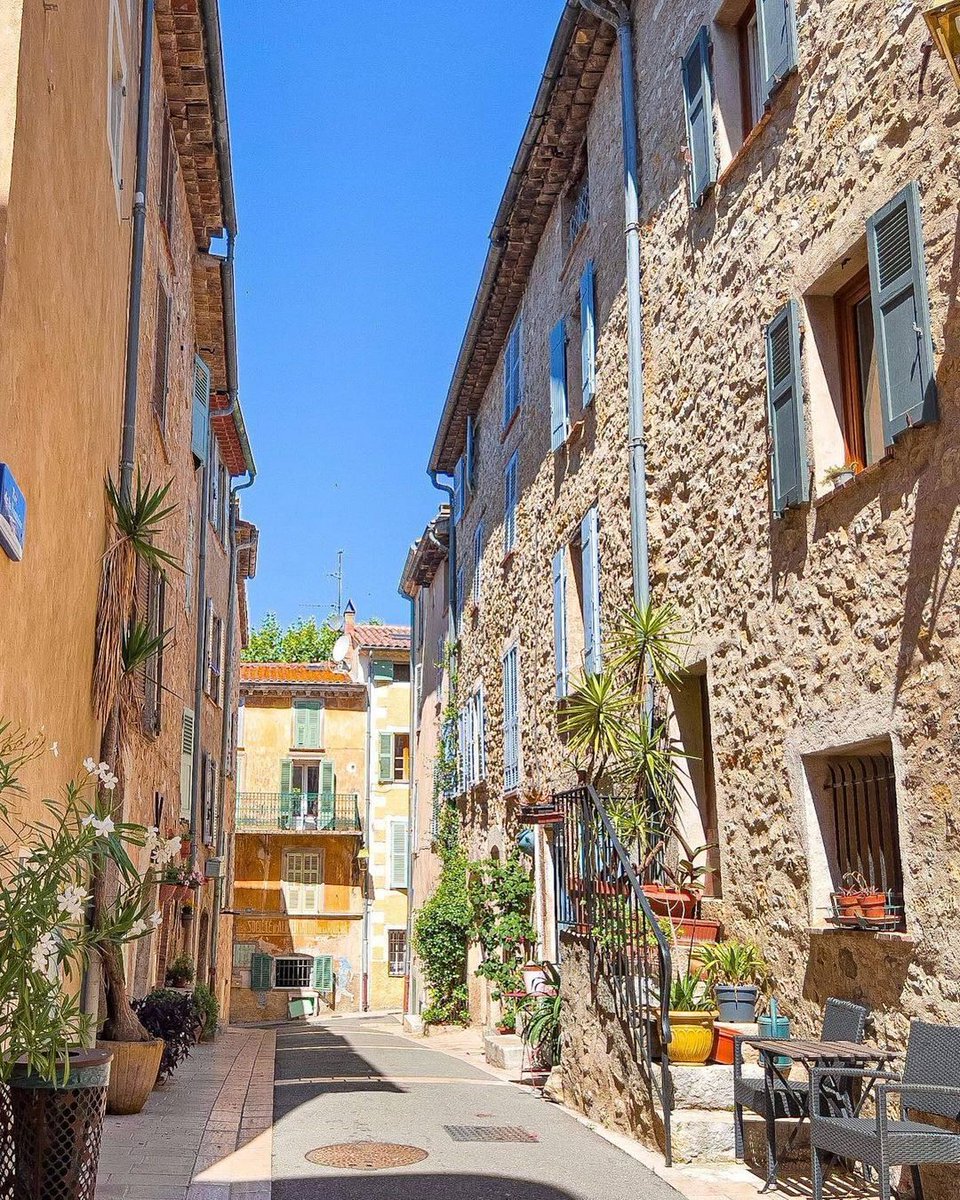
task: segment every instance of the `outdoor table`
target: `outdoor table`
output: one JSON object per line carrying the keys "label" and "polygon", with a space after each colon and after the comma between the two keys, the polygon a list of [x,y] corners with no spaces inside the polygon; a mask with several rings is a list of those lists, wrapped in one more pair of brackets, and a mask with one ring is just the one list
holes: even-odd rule
{"label": "outdoor table", "polygon": [[[788,1080],[776,1062],[777,1057],[787,1058],[793,1063],[800,1063],[809,1075],[814,1067],[859,1067],[864,1069],[867,1085],[854,1104],[851,1094],[840,1086],[833,1095],[827,1095],[828,1104],[838,1116],[857,1116],[872,1089],[873,1079],[868,1070],[871,1066],[879,1073],[889,1061],[898,1056],[893,1050],[868,1044],[843,1041],[823,1041],[812,1039],[776,1039],[756,1037],[745,1037],[741,1040],[758,1051],[763,1065],[767,1099],[766,1134],[773,1167],[761,1191],[766,1192],[776,1184],[779,1163],[777,1158],[775,1089],[778,1079],[785,1089],[789,1107],[792,1095]],[[784,1151],[785,1157],[795,1144],[804,1121],[809,1119],[809,1092],[808,1104],[798,1106],[797,1120],[789,1135]]]}

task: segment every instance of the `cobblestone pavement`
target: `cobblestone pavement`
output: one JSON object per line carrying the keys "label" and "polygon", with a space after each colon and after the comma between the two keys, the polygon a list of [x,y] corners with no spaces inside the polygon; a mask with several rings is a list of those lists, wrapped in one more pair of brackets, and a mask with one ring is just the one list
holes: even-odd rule
{"label": "cobblestone pavement", "polygon": [[197,1046],[169,1083],[154,1092],[140,1115],[105,1118],[96,1200],[271,1200],[270,1175],[275,1033],[272,1029],[230,1029],[214,1043]]}

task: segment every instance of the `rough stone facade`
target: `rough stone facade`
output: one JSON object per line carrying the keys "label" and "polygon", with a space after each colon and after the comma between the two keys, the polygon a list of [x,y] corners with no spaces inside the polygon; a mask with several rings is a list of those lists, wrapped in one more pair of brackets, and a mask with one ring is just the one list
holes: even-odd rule
{"label": "rough stone facade", "polygon": [[[729,935],[757,940],[770,962],[778,996],[802,1032],[816,1028],[827,995],[865,1001],[872,1007],[877,1040],[902,1044],[911,1018],[960,1023],[960,917],[956,901],[960,821],[953,767],[960,722],[952,664],[960,649],[955,568],[958,517],[956,129],[960,104],[943,62],[930,54],[922,15],[913,3],[796,0],[798,64],[747,138],[733,134],[741,116],[729,46],[743,3],[696,3],[668,22],[662,4],[633,4],[640,143],[647,469],[653,599],[673,602],[688,633],[690,677],[703,676],[710,729],[704,752],[714,780],[722,897],[706,901]],[[456,534],[465,595],[471,594],[473,531],[485,523],[480,604],[465,604],[460,640],[462,686],[483,679],[486,695],[486,780],[461,801],[470,854],[509,851],[516,834],[519,791],[569,785],[573,775],[556,734],[550,558],[594,501],[599,511],[601,626],[605,634],[631,594],[626,422],[626,347],[618,63],[610,60],[591,109],[586,138],[591,194],[589,226],[565,267],[559,201],[539,243],[523,296],[524,392],[518,418],[502,433],[502,370],[496,369],[477,410],[476,482]],[[918,181],[939,410],[937,423],[905,432],[890,453],[837,491],[824,477],[844,456],[819,307],[830,282],[862,259],[866,220],[911,181]],[[881,751],[892,758],[905,910],[902,933],[834,930],[827,922],[830,889],[838,886],[823,803],[825,754]],[[776,520],[771,507],[764,329],[791,297],[801,309],[804,415],[813,499]],[[598,387],[592,411],[562,453],[550,453],[548,337],[554,321],[570,312],[583,256],[596,260],[598,298]],[[713,41],[718,182],[698,208],[690,205],[680,61],[704,23]],[[503,794],[501,659],[512,642],[519,646],[521,755],[518,794]],[[618,1095],[618,1058],[585,1029],[573,1071],[589,1059],[589,1072],[568,1086],[585,1108],[587,1093]],[[504,468],[515,448],[520,462],[516,552],[503,561]]]}

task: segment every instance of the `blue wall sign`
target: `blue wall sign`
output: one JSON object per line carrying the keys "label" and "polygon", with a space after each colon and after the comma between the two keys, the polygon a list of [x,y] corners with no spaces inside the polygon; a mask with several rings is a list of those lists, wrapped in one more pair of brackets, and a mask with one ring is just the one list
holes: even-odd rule
{"label": "blue wall sign", "polygon": [[22,560],[25,532],[26,504],[25,498],[16,481],[9,466],[0,462],[0,544],[8,556],[15,561]]}

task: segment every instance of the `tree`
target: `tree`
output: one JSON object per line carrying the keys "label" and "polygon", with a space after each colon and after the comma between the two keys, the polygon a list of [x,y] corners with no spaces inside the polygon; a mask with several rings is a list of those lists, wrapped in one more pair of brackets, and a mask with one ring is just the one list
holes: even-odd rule
{"label": "tree", "polygon": [[280,624],[275,613],[266,614],[260,625],[251,632],[249,643],[243,654],[244,661],[257,662],[318,662],[328,660],[340,632],[328,619],[318,625],[316,618],[300,619],[284,630]]}

